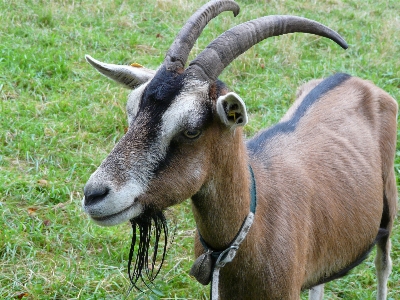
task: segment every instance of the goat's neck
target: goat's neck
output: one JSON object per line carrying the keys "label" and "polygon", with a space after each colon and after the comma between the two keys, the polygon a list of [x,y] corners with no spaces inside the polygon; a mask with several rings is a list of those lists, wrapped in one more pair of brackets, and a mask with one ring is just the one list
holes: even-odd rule
{"label": "goat's neck", "polygon": [[220,250],[226,248],[236,235],[249,212],[250,206],[250,176],[247,150],[243,139],[241,130],[236,130],[235,134],[229,137],[231,141],[228,140],[220,146],[213,150],[213,157],[211,161],[208,179],[197,194],[192,197],[192,204],[195,220],[199,231],[203,238],[210,247],[216,250]]}

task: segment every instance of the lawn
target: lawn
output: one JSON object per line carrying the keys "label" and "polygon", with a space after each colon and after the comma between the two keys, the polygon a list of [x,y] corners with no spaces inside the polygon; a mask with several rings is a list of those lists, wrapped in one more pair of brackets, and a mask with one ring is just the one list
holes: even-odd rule
{"label": "lawn", "polygon": [[[106,62],[121,64],[139,63],[149,68],[157,68],[178,31],[192,13],[206,1],[180,0],[128,0],[66,1],[15,0],[11,3],[1,0],[0,6],[0,299],[124,299],[129,286],[127,263],[132,230],[129,224],[106,228],[95,225],[81,210],[82,191],[85,182],[124,133],[127,127],[125,108],[128,91],[98,74],[84,59],[85,53]],[[346,52],[329,40],[305,34],[293,34],[270,39],[255,46],[231,64],[219,77],[246,101],[251,119],[245,130],[247,136],[278,121],[292,103],[298,86],[310,79],[323,77],[341,71],[370,80],[400,100],[400,2],[396,0],[256,1],[238,0],[242,12],[234,19],[230,13],[224,13],[209,24],[195,45],[190,58],[194,58],[212,39],[236,24],[268,14],[292,14],[317,20],[339,32],[350,45]],[[153,291],[131,292],[128,299],[207,299],[209,287],[203,287],[188,275],[194,256],[192,248],[195,225],[190,210],[191,204],[187,201],[167,211],[174,237],[167,254],[166,262],[153,287]],[[326,299],[374,299],[376,286],[375,271],[372,256],[345,278],[326,284]],[[389,284],[389,299],[400,299],[400,223],[397,219],[393,237],[393,270]],[[400,148],[398,143],[395,176],[400,177]]]}

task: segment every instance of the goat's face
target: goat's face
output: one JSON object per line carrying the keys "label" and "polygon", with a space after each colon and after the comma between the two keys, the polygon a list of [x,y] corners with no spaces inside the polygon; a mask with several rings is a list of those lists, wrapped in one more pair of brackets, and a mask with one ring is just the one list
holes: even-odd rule
{"label": "goat's face", "polygon": [[209,83],[192,77],[187,73],[169,72],[162,66],[156,74],[130,93],[127,105],[129,127],[126,133],[99,167],[91,176],[85,188],[84,210],[100,225],[114,225],[136,217],[148,210],[160,210],[187,199],[197,192],[207,178],[210,161],[210,153],[221,135],[230,134],[235,126],[244,125],[247,119],[243,102],[233,92],[226,95],[226,90],[220,82]]}

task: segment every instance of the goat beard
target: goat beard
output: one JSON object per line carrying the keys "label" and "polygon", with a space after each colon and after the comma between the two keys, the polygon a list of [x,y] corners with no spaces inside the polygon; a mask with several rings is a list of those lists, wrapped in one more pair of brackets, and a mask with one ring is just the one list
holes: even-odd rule
{"label": "goat beard", "polygon": [[[134,219],[129,220],[132,225],[133,233],[131,245],[129,253],[128,270],[129,279],[132,285],[128,293],[134,288],[135,288],[141,291],[137,284],[139,279],[144,283],[147,288],[151,289],[150,285],[159,273],[165,258],[168,240],[168,228],[166,219],[163,213],[159,211],[158,212],[150,211],[152,212],[147,212]],[[135,252],[135,247],[137,239],[137,234],[139,237],[139,242],[136,248],[136,255]]]}

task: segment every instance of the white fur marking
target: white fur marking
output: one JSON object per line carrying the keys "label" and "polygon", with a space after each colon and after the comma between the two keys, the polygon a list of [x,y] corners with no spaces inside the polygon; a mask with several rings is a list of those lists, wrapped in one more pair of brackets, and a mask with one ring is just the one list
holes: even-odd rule
{"label": "white fur marking", "polygon": [[310,289],[309,292],[309,300],[322,300],[324,295],[324,284],[323,284],[316,286]]}
{"label": "white fur marking", "polygon": [[89,205],[85,205],[84,200],[82,203],[84,211],[92,217],[97,224],[104,226],[109,226],[116,225],[139,215],[143,210],[142,204],[136,203],[135,205],[135,199],[144,192],[146,188],[143,184],[139,184],[136,180],[131,179],[129,183],[119,188],[112,185],[112,181],[107,180],[107,175],[102,172],[100,168],[91,175],[87,184],[94,186],[99,185],[104,185],[104,181],[108,182],[109,193],[107,195],[104,200]]}
{"label": "white fur marking", "polygon": [[197,119],[192,117],[201,110],[201,105],[205,105],[199,100],[208,98],[208,84],[197,81],[190,84],[185,85],[185,90],[176,98],[168,109],[163,115],[162,120],[161,138],[163,143],[168,144],[172,137],[187,127],[185,126],[196,126]]}
{"label": "white fur marking", "polygon": [[387,286],[388,278],[391,272],[392,268],[392,261],[390,255],[391,246],[391,242],[388,238],[386,249],[386,256],[379,246],[377,248],[377,253],[375,259],[375,264],[377,276],[378,285],[377,290],[377,295],[376,300],[386,300],[387,296]]}

